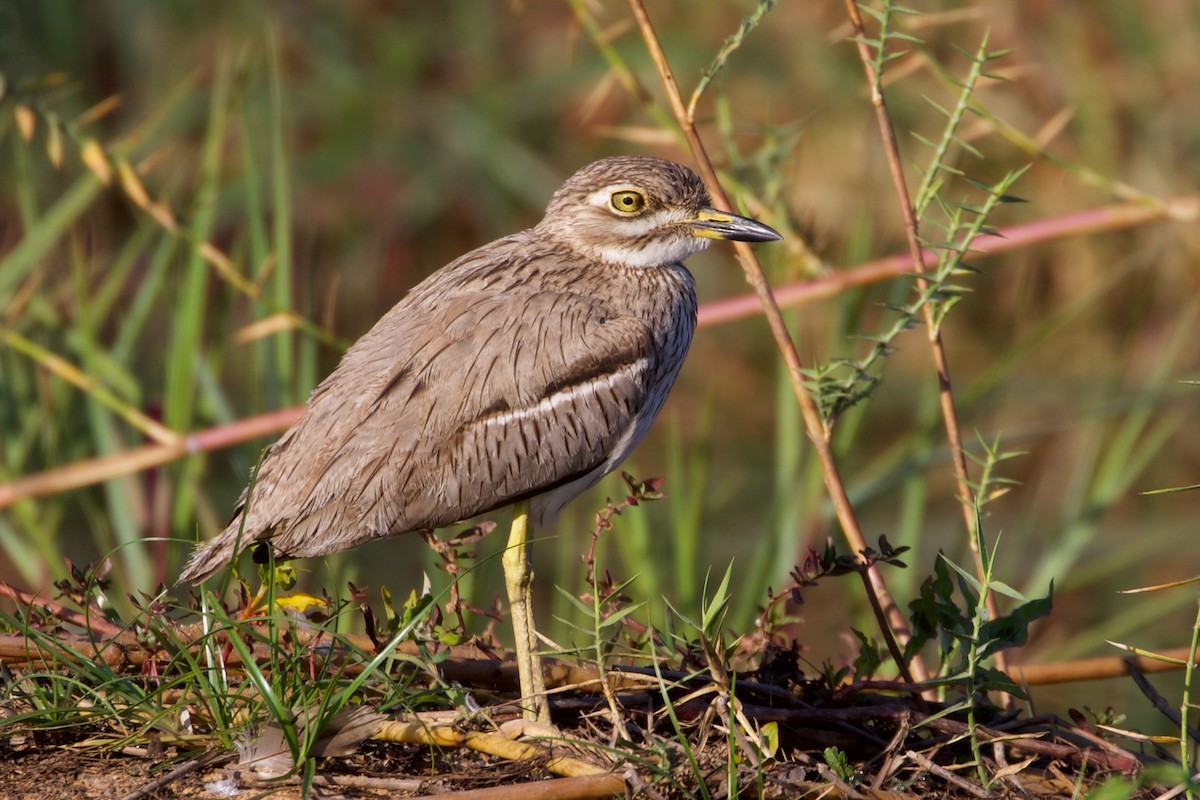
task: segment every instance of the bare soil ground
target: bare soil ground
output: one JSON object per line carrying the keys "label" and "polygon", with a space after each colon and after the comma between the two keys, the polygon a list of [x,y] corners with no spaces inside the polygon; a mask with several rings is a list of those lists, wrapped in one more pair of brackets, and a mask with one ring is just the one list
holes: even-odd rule
{"label": "bare soil ground", "polygon": [[[0,799],[5,800],[86,800],[129,798],[216,798],[268,796],[285,800],[304,797],[297,779],[271,783],[251,778],[233,764],[237,754],[213,753],[208,755],[184,754],[171,747],[155,755],[142,748],[113,753],[96,753],[61,747],[32,747],[21,750],[6,747],[0,754]],[[321,760],[312,797],[381,798],[442,792],[524,782],[553,776],[540,767],[499,761],[490,764],[483,758],[467,751],[455,751],[437,756],[437,774],[429,748],[385,743],[368,742],[356,756]],[[407,783],[412,789],[397,791]]]}
{"label": "bare soil ground", "polygon": [[[59,631],[44,637],[29,627],[27,634],[0,637],[10,695],[0,712],[0,798],[131,800],[178,797],[413,797],[476,790],[476,800],[536,800],[628,795],[663,800],[697,797],[863,797],[895,799],[922,797],[1071,798],[1111,777],[1138,778],[1150,759],[1121,747],[1085,716],[1029,718],[974,693],[975,707],[942,704],[923,696],[916,686],[893,680],[852,680],[804,673],[796,650],[767,646],[757,668],[736,673],[715,652],[685,657],[683,669],[609,666],[602,676],[594,667],[556,659],[545,661],[555,729],[524,729],[525,739],[514,740],[516,672],[511,660],[473,644],[450,647],[436,663],[436,681],[410,674],[405,703],[438,710],[402,713],[390,679],[330,717],[291,707],[290,730],[315,719],[307,780],[265,780],[244,762],[244,753],[283,755],[281,774],[289,772],[292,761],[279,728],[264,723],[262,708],[243,723],[231,724],[247,697],[238,691],[219,699],[228,707],[220,721],[209,718],[213,690],[175,675],[191,645],[185,631],[172,629],[157,639],[172,646],[174,657],[126,631],[98,641]],[[310,703],[336,689],[329,677],[345,678],[363,661],[299,635],[300,627],[281,636],[273,652],[260,641],[244,655],[309,683],[324,674],[327,687],[292,693]],[[387,714],[377,714],[367,697],[390,697]],[[243,753],[219,749],[228,736],[237,736]],[[102,669],[88,670],[82,652],[103,658]],[[363,641],[352,653],[372,653],[374,644]],[[458,700],[438,698],[451,685]],[[1147,797],[1169,789],[1147,785]],[[227,675],[239,670],[228,653]],[[338,749],[320,749],[339,739]]]}
{"label": "bare soil ground", "polygon": [[[946,797],[1047,798],[1076,796],[1080,784],[1090,787],[1109,775],[1128,753],[1068,745],[1067,739],[1045,734],[1023,740],[1047,752],[1041,756],[1022,749],[1021,739],[1033,730],[1015,734],[1018,747],[1008,748],[1006,773],[985,790],[975,782],[973,768],[962,768],[963,744],[945,736],[921,753],[905,750],[904,733],[887,714],[881,719],[823,725],[821,729],[788,725],[786,752],[753,768],[746,757],[735,758],[740,795],[788,799],[817,792],[821,796],[887,798]],[[722,724],[711,717],[688,726],[694,765],[674,741],[652,737],[660,746],[641,748],[636,770],[564,779],[549,770],[550,750],[537,757],[515,761],[465,748],[447,748],[371,740],[363,743],[351,757],[317,759],[310,798],[386,798],[435,795],[491,788],[493,798],[557,798],[610,796],[624,784],[631,796],[663,799],[702,796],[696,774],[701,774],[709,796],[727,798],[730,761]],[[238,765],[236,752],[185,751],[172,747],[135,747],[117,752],[99,752],[87,746],[86,731],[73,731],[70,737],[39,734],[12,737],[0,747],[0,800],[136,800],[140,798],[303,798],[306,793],[297,778],[266,782]],[[594,743],[597,748],[555,746],[553,753],[601,765],[604,741],[597,741],[598,726],[582,724],[562,732],[563,739]],[[855,786],[841,781],[824,762],[818,741],[839,740],[854,753]],[[863,733],[870,731],[892,739],[868,758],[861,751]],[[667,770],[660,768],[663,759],[673,762]],[[1139,765],[1128,761],[1131,775]],[[807,738],[808,748],[795,747]]]}

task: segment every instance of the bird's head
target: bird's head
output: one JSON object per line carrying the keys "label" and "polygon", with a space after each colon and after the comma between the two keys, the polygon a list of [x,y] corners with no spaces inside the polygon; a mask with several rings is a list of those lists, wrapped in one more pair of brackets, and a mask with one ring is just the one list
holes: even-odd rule
{"label": "bird's head", "polygon": [[655,267],[679,263],[689,256],[706,248],[714,239],[759,242],[781,239],[776,230],[751,219],[714,209],[701,180],[690,168],[655,157],[614,157],[597,161],[576,172],[554,195],[538,228],[540,234],[556,239],[586,257],[608,263],[638,267]]}

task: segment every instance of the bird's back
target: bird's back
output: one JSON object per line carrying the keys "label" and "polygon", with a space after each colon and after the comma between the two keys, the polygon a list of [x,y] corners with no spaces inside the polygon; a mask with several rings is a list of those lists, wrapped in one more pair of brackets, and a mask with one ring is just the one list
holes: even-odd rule
{"label": "bird's back", "polygon": [[280,557],[314,556],[345,549],[372,539],[446,525],[532,496],[535,525],[551,521],[566,502],[615,468],[642,439],[674,381],[694,331],[696,302],[690,274],[679,263],[651,269],[588,261],[532,228],[467,254],[417,286],[346,352],[337,369],[314,390],[304,416],[270,449],[227,530],[193,555],[182,578],[196,580],[212,574],[250,543],[267,539]]}

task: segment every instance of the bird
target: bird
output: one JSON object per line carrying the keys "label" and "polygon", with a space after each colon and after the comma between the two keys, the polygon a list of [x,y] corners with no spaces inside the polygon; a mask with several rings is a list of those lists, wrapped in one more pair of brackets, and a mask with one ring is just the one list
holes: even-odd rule
{"label": "bird", "polygon": [[549,718],[529,599],[528,529],[552,525],[565,505],[619,466],[648,433],[681,369],[696,327],[697,303],[693,277],[682,262],[717,239],[766,243],[782,236],[757,220],[715,209],[698,174],[684,165],[651,156],[616,156],[599,160],[578,170],[552,196],[540,223],[464,254],[419,283],[344,353],[336,369],[315,388],[300,419],[267,450],[224,531],[194,550],[179,579],[198,583],[215,574],[250,546],[268,545],[276,560],[320,556],[407,532],[437,529],[512,505],[515,511],[503,560],[525,714],[529,718]]}

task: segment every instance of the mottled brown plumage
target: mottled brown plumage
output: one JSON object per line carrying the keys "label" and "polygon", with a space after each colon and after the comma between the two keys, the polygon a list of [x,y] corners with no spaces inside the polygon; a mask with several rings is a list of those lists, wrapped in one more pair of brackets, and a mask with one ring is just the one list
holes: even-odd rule
{"label": "mottled brown plumage", "polygon": [[686,167],[655,158],[625,157],[598,161],[574,174],[554,196],[538,226],[498,240],[460,257],[418,285],[347,351],[338,367],[312,394],[305,415],[269,450],[248,497],[244,495],[228,528],[194,553],[181,578],[196,581],[213,574],[253,542],[268,540],[279,558],[317,556],[412,530],[437,528],[529,498],[534,525],[551,523],[568,501],[616,468],[644,436],[662,406],[684,360],[695,327],[696,301],[692,278],[681,262],[716,238],[766,241],[779,236],[762,224],[712,210],[700,180]]}

